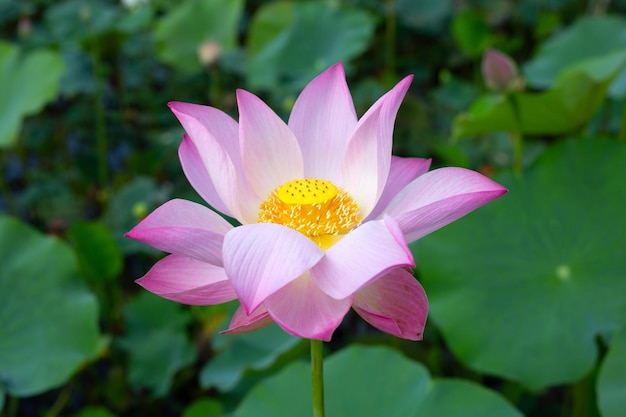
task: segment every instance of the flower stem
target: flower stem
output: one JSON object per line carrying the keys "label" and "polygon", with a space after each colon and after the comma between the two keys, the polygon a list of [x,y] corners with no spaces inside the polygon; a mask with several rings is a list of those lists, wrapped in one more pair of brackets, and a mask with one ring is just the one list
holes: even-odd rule
{"label": "flower stem", "polygon": [[515,130],[516,131],[512,132],[514,153],[513,170],[514,173],[519,176],[522,172],[523,146],[523,140],[520,110],[516,99],[512,94],[508,94],[507,97],[512,109],[515,122]]}
{"label": "flower stem", "polygon": [[96,137],[98,165],[98,178],[102,189],[106,188],[108,181],[108,150],[105,115],[105,111],[103,101],[104,77],[100,52],[100,46],[96,41],[94,44],[94,50],[92,55],[94,71],[95,90],[94,99],[94,108],[96,128]]}
{"label": "flower stem", "polygon": [[323,341],[311,339],[311,355],[312,377],[312,388],[313,410],[313,417],[324,417],[324,396],[323,373]]}

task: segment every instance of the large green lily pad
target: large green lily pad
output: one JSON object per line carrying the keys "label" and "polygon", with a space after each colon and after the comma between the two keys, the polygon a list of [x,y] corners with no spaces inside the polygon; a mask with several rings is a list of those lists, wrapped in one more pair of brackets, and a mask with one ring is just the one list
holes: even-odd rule
{"label": "large green lily pad", "polygon": [[[427,370],[423,366],[404,357],[398,351],[385,347],[369,347],[353,345],[335,354],[325,362],[325,395],[327,415],[335,417],[429,417],[433,416],[462,417],[496,416],[501,417],[521,417],[520,413],[494,392],[470,382],[447,379],[431,379]],[[289,417],[310,415],[312,411],[310,365],[304,362],[295,362],[276,375],[263,381],[253,388],[234,413],[234,417]]]}
{"label": "large green lily pad", "polygon": [[[604,16],[587,16],[579,18],[575,23],[566,29],[557,33],[543,44],[534,58],[524,66],[524,75],[529,85],[536,88],[549,88],[555,81],[559,73],[567,67],[589,59],[598,58],[617,51],[623,50],[626,46],[626,18],[612,15]],[[626,71],[622,71],[615,82],[609,87],[609,95],[615,97],[623,97],[626,93]]]}
{"label": "large green lily pad", "polygon": [[219,352],[203,368],[200,374],[201,385],[205,388],[215,387],[221,391],[230,391],[239,383],[247,371],[260,371],[269,368],[283,355],[297,346],[303,340],[288,334],[274,323],[266,327],[250,333],[230,335],[226,334],[217,334],[213,341],[213,347]]}
{"label": "large green lily pad", "polygon": [[626,327],[613,335],[609,351],[601,367],[597,383],[597,393],[599,408],[603,417],[621,417],[626,409]]}
{"label": "large green lily pad", "polygon": [[621,51],[611,54],[582,62],[567,68],[561,72],[553,87],[546,91],[538,93],[530,92],[513,93],[509,96],[498,94],[487,94],[475,101],[468,111],[456,117],[453,128],[453,136],[458,139],[475,135],[493,132],[519,132],[532,135],[563,134],[574,132],[581,129],[591,118],[605,99],[607,89],[616,76],[626,66],[626,52]]}
{"label": "large green lily pad", "polygon": [[479,210],[417,242],[414,247],[421,280],[429,297],[431,319],[441,330],[453,353],[465,364],[475,370],[516,380],[528,387],[537,389],[578,380],[593,368],[597,358],[596,337],[624,326],[626,319],[626,256],[626,210],[626,144],[599,138],[581,138],[560,142],[543,153],[522,179],[504,172],[493,179],[509,188],[509,193]]}
{"label": "large green lily pad", "polygon": [[247,44],[248,60],[246,72],[248,85],[254,88],[264,88],[271,89],[286,84],[294,91],[301,89],[304,85],[321,72],[339,61],[347,62],[361,53],[369,46],[374,30],[374,18],[365,11],[342,7],[325,2],[294,2],[280,1],[270,3],[260,8],[252,20]]}
{"label": "large green lily pad", "polygon": [[27,116],[33,114],[42,109],[45,104],[56,96],[59,82],[63,69],[63,62],[58,53],[45,50],[35,51],[22,55],[17,47],[7,42],[0,42],[0,148],[10,147],[17,141],[22,119]]}
{"label": "large green lily pad", "polygon": [[192,363],[196,358],[196,350],[188,336],[186,328],[190,321],[191,317],[188,311],[183,311],[181,305],[161,298],[146,291],[142,291],[139,295],[130,301],[124,308],[125,333],[119,340],[119,345],[129,354],[129,367],[128,378],[131,386],[136,390],[144,388],[150,389],[155,396],[163,396],[167,394],[173,381],[174,376],[178,371]]}
{"label": "large green lily pad", "polygon": [[65,383],[80,366],[94,358],[102,350],[104,341],[99,332],[98,323],[98,306],[95,297],[87,291],[78,276],[77,262],[73,252],[63,243],[57,239],[44,236],[30,227],[11,217],[0,216],[0,258],[2,262],[0,269],[0,391],[15,396],[28,396],[37,394]]}

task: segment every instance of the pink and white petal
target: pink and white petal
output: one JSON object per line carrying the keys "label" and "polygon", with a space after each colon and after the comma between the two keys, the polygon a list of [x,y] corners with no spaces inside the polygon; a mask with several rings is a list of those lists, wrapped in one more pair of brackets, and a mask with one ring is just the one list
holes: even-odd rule
{"label": "pink and white petal", "polygon": [[295,103],[289,119],[289,126],[294,133],[299,142],[304,159],[304,176],[308,178],[316,178],[327,179],[336,184],[341,183],[343,157],[348,141],[355,129],[357,121],[354,105],[346,81],[343,65],[339,63],[334,65],[310,82],[301,93]]}
{"label": "pink and white petal", "polygon": [[348,143],[343,164],[343,187],[355,200],[360,208],[362,217],[366,218],[373,209],[381,194],[386,184],[390,168],[394,124],[396,115],[402,100],[412,80],[412,76],[408,76],[401,81],[391,90],[378,100],[359,121],[354,133]]}
{"label": "pink and white petal", "polygon": [[[192,186],[203,199],[216,210],[232,217],[234,216],[230,209],[227,207],[216,189],[210,174],[196,146],[186,133],[179,147],[179,158],[185,175]],[[223,150],[217,149],[215,153],[216,155],[224,154]],[[232,178],[231,174],[221,178]],[[232,171],[232,168],[227,170]],[[227,162],[227,165],[231,164]]]}
{"label": "pink and white petal", "polygon": [[218,109],[208,106],[181,102],[170,102],[168,105],[194,143],[200,142],[209,139],[216,142],[226,152],[236,169],[240,169],[242,165],[239,138],[239,128],[237,122],[231,117],[222,111]]}
{"label": "pink and white petal", "polygon": [[428,313],[428,302],[426,294],[423,288],[410,272],[402,268],[398,268],[381,277],[356,293],[352,307],[364,320],[380,330],[398,337],[410,340],[421,340]]}
{"label": "pink and white petal", "polygon": [[507,189],[488,178],[474,171],[461,168],[440,168],[422,175],[410,183],[395,196],[387,207],[386,212],[397,220],[404,234],[406,241],[410,243],[456,220],[477,208],[506,193]]}
{"label": "pink and white petal", "polygon": [[341,323],[352,303],[353,297],[340,300],[333,299],[323,292],[311,278],[307,272],[269,297],[264,303],[270,315],[278,325],[288,333],[298,337],[330,341],[334,331]]}
{"label": "pink and white petal", "polygon": [[385,187],[375,207],[365,221],[379,217],[384,211],[389,203],[398,192],[413,180],[419,176],[424,174],[429,170],[431,163],[431,159],[411,158],[392,156],[389,174]]}
{"label": "pink and white petal", "polygon": [[290,228],[275,224],[267,223],[241,226],[232,230],[225,236],[223,249],[224,267],[239,298],[248,313],[252,312],[268,297],[307,271],[323,257],[323,251],[311,240],[302,234]]}
{"label": "pink and white petal", "polygon": [[385,216],[383,220],[370,221],[355,229],[326,251],[323,259],[311,269],[311,276],[324,292],[335,299],[343,299],[353,294],[358,290],[389,270],[404,266],[414,266],[414,260],[397,223],[392,218]]}
{"label": "pink and white petal", "polygon": [[237,309],[232,318],[228,329],[220,332],[223,334],[235,334],[248,333],[260,329],[270,324],[274,321],[269,315],[266,308],[262,305],[249,315],[248,315],[242,305]]}
{"label": "pink and white petal", "polygon": [[164,298],[185,304],[198,305],[208,305],[224,303],[236,299],[236,295],[223,268],[183,256],[175,255],[169,255],[155,264],[145,275],[136,282],[149,291]]}
{"label": "pink and white petal", "polygon": [[237,90],[237,96],[240,118],[239,128],[243,162],[247,179],[255,193],[261,200],[265,200],[275,188],[291,180],[303,178],[304,174],[303,161],[301,150],[296,138],[290,129],[264,102],[254,95],[244,90]]}
{"label": "pink and white petal", "polygon": [[184,139],[179,150],[179,154],[184,171],[193,187],[207,202],[220,211],[245,223],[250,222],[250,214],[240,207],[252,207],[257,208],[260,201],[255,195],[255,201],[249,201],[252,197],[252,193],[243,172],[239,140],[239,126],[230,116],[219,110],[208,106],[177,102],[172,102],[168,104],[186,131],[188,140]]}
{"label": "pink and white petal", "polygon": [[125,235],[128,237],[140,241],[163,251],[185,256],[220,266],[222,265],[222,244],[225,233],[234,228],[215,212],[199,204],[179,199],[173,199],[160,206]]}

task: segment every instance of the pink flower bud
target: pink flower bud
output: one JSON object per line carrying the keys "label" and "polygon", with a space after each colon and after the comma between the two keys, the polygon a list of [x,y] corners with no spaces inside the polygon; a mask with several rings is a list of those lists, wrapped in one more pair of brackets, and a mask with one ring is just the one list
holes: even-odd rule
{"label": "pink flower bud", "polygon": [[517,66],[513,60],[507,55],[495,49],[489,48],[484,53],[481,66],[483,78],[487,86],[491,90],[500,92],[511,91],[519,91],[523,89],[524,85],[523,79],[519,75]]}

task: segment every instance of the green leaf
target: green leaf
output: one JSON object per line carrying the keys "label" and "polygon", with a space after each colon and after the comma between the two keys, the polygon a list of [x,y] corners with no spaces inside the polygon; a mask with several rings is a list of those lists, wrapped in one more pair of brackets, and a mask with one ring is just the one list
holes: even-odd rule
{"label": "green leaf", "polygon": [[539,93],[514,93],[509,96],[491,94],[480,97],[471,107],[468,112],[460,114],[454,121],[453,136],[458,139],[475,135],[500,131],[507,132],[515,132],[518,128],[513,105],[517,106],[519,117],[519,128],[523,134],[538,135],[548,134],[552,135],[569,133],[582,128],[594,114],[605,98],[608,86],[618,73],[626,64],[626,54],[624,51],[580,63],[563,71],[552,89]]}
{"label": "green leaf", "polygon": [[[473,383],[453,380],[431,380],[427,371],[423,366],[404,357],[396,351],[386,347],[369,347],[353,345],[331,356],[325,363],[325,386],[327,415],[335,417],[428,417],[432,416],[463,417],[495,416],[504,417],[521,417],[521,414],[495,393]],[[309,415],[312,409],[311,400],[310,366],[306,363],[295,362],[275,375],[261,382],[250,391],[235,412],[234,417],[285,417]],[[454,404],[441,404],[440,401],[454,401]]]}
{"label": "green leaf", "polygon": [[24,117],[35,114],[42,109],[45,104],[57,95],[59,82],[63,69],[62,59],[56,52],[40,50],[21,55],[17,47],[9,43],[0,41],[0,148],[10,147],[16,142],[20,128],[21,122]]}
{"label": "green leaf", "polygon": [[217,400],[213,399],[200,399],[191,404],[184,409],[183,417],[219,417],[223,416],[221,403]]}
{"label": "green leaf", "polygon": [[322,71],[340,61],[348,62],[366,50],[371,41],[374,30],[374,19],[367,13],[357,9],[343,8],[324,2],[294,2],[276,1],[263,6],[256,13],[251,24],[248,40],[248,60],[246,74],[249,87],[272,89],[282,84],[288,85],[293,91],[297,91]]}
{"label": "green leaf", "polygon": [[613,334],[608,353],[600,369],[597,384],[597,392],[599,408],[603,417],[619,417],[623,415],[626,408],[626,332],[623,327],[622,330]]}
{"label": "green leaf", "polygon": [[[543,44],[534,58],[524,66],[524,75],[529,85],[536,88],[546,88],[552,85],[557,78],[559,73],[568,67],[590,59],[597,58],[622,50],[626,47],[626,20],[620,16],[588,16],[579,18],[573,25],[558,33]],[[611,97],[623,97],[626,93],[626,85],[613,84],[608,92]],[[621,77],[626,76],[626,71],[622,71]]]}
{"label": "green leaf", "polygon": [[105,408],[101,407],[89,407],[82,410],[78,413],[73,416],[76,417],[117,417],[113,414]]}
{"label": "green leaf", "polygon": [[192,0],[183,3],[173,9],[158,22],[154,34],[159,56],[163,61],[181,70],[194,71],[202,68],[198,53],[200,46],[207,41],[215,42],[223,52],[231,51],[236,47],[237,31],[243,7],[243,0]]}
{"label": "green leaf", "polygon": [[428,33],[435,34],[441,31],[452,12],[452,4],[451,0],[423,0],[419,1],[407,0],[395,0],[396,13],[399,20],[406,25],[415,29],[424,31]]}
{"label": "green leaf", "polygon": [[98,307],[95,297],[87,291],[77,275],[77,263],[73,252],[59,240],[45,236],[17,220],[6,216],[0,216],[0,257],[2,264],[0,271],[0,379],[1,391],[14,396],[27,396],[34,395],[63,384],[86,362],[95,358],[103,348],[105,342],[98,330]]}
{"label": "green leaf", "polygon": [[623,255],[626,239],[623,229],[626,192],[622,182],[626,175],[626,145],[599,137],[564,141],[548,148],[521,179],[504,172],[493,179],[510,189],[508,194],[454,223],[413,244],[422,282],[429,297],[430,318],[441,330],[453,353],[467,366],[477,371],[513,379],[532,389],[577,381],[592,369],[597,358],[596,337],[624,325],[626,310],[622,295],[626,293],[626,259]]}
{"label": "green leaf", "polygon": [[302,340],[286,333],[276,325],[273,324],[254,332],[237,335],[225,335],[217,334],[214,340],[215,347],[219,352],[202,370],[200,376],[200,383],[205,388],[215,387],[222,391],[230,391],[237,385],[247,370],[261,371],[267,369],[275,363],[279,357],[296,346]]}
{"label": "green leaf", "polygon": [[69,228],[68,236],[73,245],[78,256],[79,265],[82,275],[89,280],[93,282],[102,281],[110,281],[116,278],[121,271],[123,261],[121,252],[110,231],[102,225],[96,222],[88,222],[84,221],[75,223]]}
{"label": "green leaf", "polygon": [[126,350],[129,356],[130,368],[128,376],[130,385],[136,390],[143,388],[148,388],[157,396],[163,396],[168,393],[175,373],[192,363],[196,357],[196,352],[186,332],[186,327],[190,320],[190,313],[181,311],[181,305],[158,297],[148,292],[144,291],[128,303],[124,310],[124,315],[126,330],[124,335],[119,341],[120,347]]}
{"label": "green leaf", "polygon": [[455,15],[452,22],[452,31],[455,40],[461,50],[471,56],[479,56],[490,43],[490,31],[483,16],[473,10],[466,10]]}

